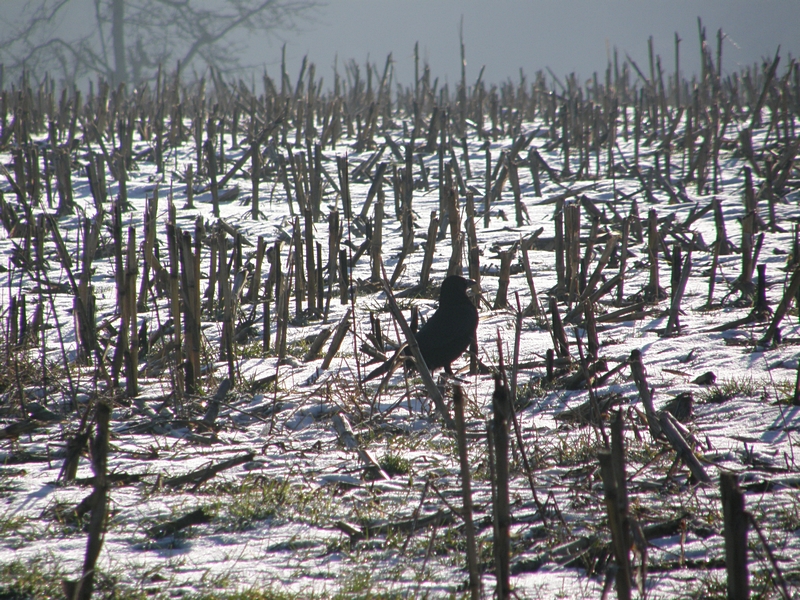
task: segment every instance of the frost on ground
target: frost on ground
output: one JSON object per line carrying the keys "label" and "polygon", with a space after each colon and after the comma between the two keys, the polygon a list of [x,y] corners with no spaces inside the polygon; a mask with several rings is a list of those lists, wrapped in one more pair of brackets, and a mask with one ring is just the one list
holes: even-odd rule
{"label": "frost on ground", "polygon": [[[567,418],[591,397],[580,377],[580,354],[590,351],[582,317],[565,321],[570,360],[555,360],[553,377],[547,377],[546,355],[554,346],[547,295],[557,292],[555,208],[581,205],[580,260],[592,242],[585,276],[591,276],[605,247],[636,203],[645,237],[630,236],[621,303],[614,288],[595,302],[600,360],[591,393],[622,412],[630,512],[647,536],[645,586],[649,598],[723,597],[726,569],[718,474],[736,472],[755,525],[749,536],[751,583],[767,597],[778,597],[781,577],[792,595],[800,582],[800,408],[792,406],[800,342],[796,307],[780,323],[780,344],[760,344],[771,317],[752,320],[753,298],[738,289],[748,161],[739,133],[753,122],[750,143],[761,166],[797,144],[793,128],[775,115],[781,104],[766,103],[759,123],[741,105],[717,120],[717,138],[705,130],[705,151],[719,143],[719,154],[705,187],[685,181],[693,168],[683,145],[698,124],[670,105],[673,186],[653,176],[664,169],[663,134],[631,106],[619,111],[611,155],[604,139],[569,154],[552,106],[570,104],[546,89],[530,115],[494,88],[503,121],[466,121],[464,149],[455,133],[457,109],[451,112],[452,155],[438,156],[436,131],[426,140],[434,91],[426,101],[412,164],[402,160],[416,121],[400,100],[385,110],[373,139],[356,130],[320,152],[321,216],[312,226],[324,266],[328,264],[328,216],[338,209],[349,260],[365,242],[366,221],[346,222],[336,158],[348,156],[352,210],[357,216],[370,195],[372,220],[377,194],[369,194],[377,164],[386,161],[381,256],[390,277],[402,248],[403,232],[393,201],[398,168],[412,167],[414,246],[393,289],[408,319],[413,304],[423,321],[435,309],[436,287],[451,266],[452,238],[446,226],[436,243],[429,289],[402,295],[419,282],[432,210],[440,217],[440,165],[456,165],[448,180],[458,191],[459,228],[465,231],[467,191],[474,194],[481,292],[477,369],[471,375],[467,355],[454,365],[467,401],[469,448],[482,583],[486,597],[494,590],[491,465],[485,436],[496,372],[502,361],[515,380],[519,432],[530,468],[530,480],[514,433],[510,487],[512,587],[520,598],[600,598],[613,559],[597,451],[603,448],[609,415],[589,422]],[[376,346],[369,316],[378,316],[387,355],[402,339],[379,285],[372,284],[369,250],[355,262],[346,304],[324,270],[324,312],[297,314],[292,300],[285,359],[262,347],[263,301],[242,300],[235,320],[248,325],[234,347],[235,386],[225,394],[216,394],[230,367],[220,356],[222,312],[207,310],[202,315],[202,371],[196,393],[178,395],[168,296],[157,282],[149,286],[136,322],[167,333],[139,354],[138,394],[128,397],[123,376],[118,389],[109,389],[96,364],[80,364],[69,275],[48,231],[41,239],[41,270],[29,235],[3,230],[0,246],[7,261],[1,279],[3,317],[2,419],[8,428],[2,434],[0,589],[20,590],[21,572],[54,580],[79,577],[84,559],[88,514],[75,515],[94,483],[89,449],[85,448],[73,481],[65,484],[62,472],[70,441],[90,428],[95,404],[104,400],[112,406],[108,472],[111,484],[105,538],[99,561],[98,592],[162,597],[261,589],[297,597],[389,595],[438,597],[466,595],[467,578],[456,440],[437,415],[418,376],[398,368],[387,382],[357,383],[370,367],[362,345]],[[168,203],[176,205],[176,225],[194,238],[196,218],[202,219],[208,236],[217,229],[208,178],[194,174],[194,208],[186,208],[185,167],[196,164],[195,122],[185,117],[185,140],[165,133],[163,173],[155,165],[155,136],[137,126],[121,225],[143,239],[145,201],[158,194],[157,247],[166,270]],[[297,202],[287,203],[285,187],[295,168],[290,158],[307,147],[294,96],[285,101],[292,113],[261,149],[260,218],[251,218],[249,159],[220,190],[239,189],[219,207],[221,219],[243,236],[244,263],[254,263],[258,238],[283,241],[279,261],[287,274]],[[783,297],[797,260],[793,230],[799,218],[796,168],[790,164],[782,195],[758,201],[757,263],[765,265],[766,299],[773,312]],[[651,436],[627,359],[639,349],[658,411],[678,397],[694,399],[683,425],[711,484],[699,485],[670,445]],[[115,149],[115,141],[86,134],[98,104],[95,97],[76,136],[72,176],[75,211],[54,220],[77,273],[86,223],[98,210],[84,170],[89,157]],[[119,322],[110,208],[108,204],[91,282],[103,364],[111,370]],[[666,336],[670,298],[646,300],[650,269],[646,220],[654,208],[664,244],[658,248],[661,287],[672,290],[666,252],[694,249],[676,335]],[[248,91],[215,100],[242,112],[239,134],[217,134],[215,151],[225,173],[246,151]],[[502,156],[516,160],[522,222],[516,222],[515,182],[509,180],[484,214],[487,156],[494,170]],[[303,361],[310,342],[324,328],[335,329],[352,307],[351,328],[327,369],[320,368],[330,341],[315,359]],[[29,316],[38,310],[41,327],[21,345],[13,344],[11,318],[24,296]],[[713,258],[717,230],[712,200],[719,200],[733,252]],[[506,308],[495,308],[502,252],[513,252]],[[203,245],[200,287],[205,294],[212,269],[210,247]],[[536,195],[528,149],[541,156],[541,195]],[[602,274],[598,287],[621,271],[619,245]],[[532,298],[520,245],[531,240],[528,258],[537,298]],[[3,188],[4,205],[25,216],[10,184]],[[15,182],[13,149],[6,145],[0,157]],[[564,320],[575,304],[558,292],[559,315]],[[347,444],[338,423],[349,422],[357,444]],[[331,115],[320,109],[310,127],[323,129]],[[108,199],[120,194],[119,183],[106,173]],[[254,99],[259,123],[266,124],[265,100]],[[42,200],[31,203],[33,215],[54,211]],[[169,524],[193,514],[195,523],[178,529]],[[276,338],[275,303],[271,300],[271,344]],[[764,189],[765,175],[753,172],[754,190]],[[453,380],[441,380],[446,400],[452,397]],[[138,286],[143,274],[142,251],[137,243]],[[41,149],[49,145],[45,131],[33,136]],[[212,473],[203,470],[233,459],[232,466]],[[591,111],[589,99],[574,97],[575,106]],[[461,258],[466,275],[469,249],[464,243]],[[595,238],[589,206],[597,207]],[[611,313],[641,303],[618,319]],[[709,299],[709,275],[714,272],[715,290]],[[710,371],[716,382],[696,383]],[[644,132],[635,140],[634,119]]]}

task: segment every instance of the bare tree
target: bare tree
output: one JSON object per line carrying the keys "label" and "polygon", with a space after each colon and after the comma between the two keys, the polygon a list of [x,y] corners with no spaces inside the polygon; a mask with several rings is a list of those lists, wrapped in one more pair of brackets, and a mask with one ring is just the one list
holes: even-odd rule
{"label": "bare tree", "polygon": [[[99,75],[114,83],[135,82],[152,77],[159,65],[202,70],[209,66],[228,72],[241,67],[244,34],[268,35],[291,29],[316,6],[317,0],[123,0],[3,0],[7,34],[0,34],[0,62],[11,77],[24,72],[39,80],[46,72],[54,72],[71,82],[86,76]],[[16,17],[10,4],[19,4]]]}

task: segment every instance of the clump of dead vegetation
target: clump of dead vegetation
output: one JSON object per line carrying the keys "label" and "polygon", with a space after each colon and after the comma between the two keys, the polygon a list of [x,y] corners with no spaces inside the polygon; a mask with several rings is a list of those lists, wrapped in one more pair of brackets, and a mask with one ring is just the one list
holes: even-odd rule
{"label": "clump of dead vegetation", "polygon": [[[550,566],[583,568],[594,588],[644,595],[650,573],[706,572],[691,594],[788,595],[798,578],[779,553],[796,554],[797,510],[793,434],[783,411],[776,427],[788,435],[781,459],[758,455],[746,440],[741,455],[713,447],[696,414],[735,399],[784,409],[800,405],[800,376],[759,381],[706,374],[693,379],[681,364],[661,370],[702,388],[673,394],[648,371],[650,357],[637,348],[620,358],[613,348],[637,335],[685,336],[689,280],[706,284],[703,308],[721,351],[767,352],[798,343],[782,335],[800,292],[800,229],[780,216],[797,200],[799,65],[779,71],[780,57],[725,77],[702,32],[703,74],[691,81],[666,73],[653,55],[648,73],[628,58],[586,84],[537,74],[529,81],[441,85],[425,67],[413,86],[392,88],[392,65],[349,65],[327,90],[313,68],[263,81],[263,94],[217,76],[188,83],[177,72],[131,90],[101,82],[87,94],[25,79],[0,94],[0,151],[6,163],[0,209],[8,261],[0,337],[0,407],[4,439],[3,495],[14,496],[23,465],[48,461],[62,464],[54,487],[87,492],[42,514],[52,536],[86,536],[88,546],[80,569],[13,561],[2,564],[0,590],[11,595],[54,595],[56,579],[71,598],[164,596],[177,575],[155,573],[122,583],[98,565],[104,538],[118,529],[139,552],[188,548],[195,539],[296,526],[302,533],[268,546],[266,554],[289,552],[323,568],[294,566],[297,578],[337,577],[329,557],[351,566],[335,592],[273,592],[268,584],[232,595],[208,590],[240,583],[220,576],[195,587],[198,597],[269,598],[374,594],[387,587],[420,595],[466,590],[476,599],[492,582],[500,599],[512,593],[514,577]],[[498,331],[469,352],[459,379],[439,387],[427,371],[371,387],[360,382],[369,361],[385,361],[412,339],[428,300],[437,297],[432,269],[482,282],[478,306]],[[171,511],[136,519],[113,503],[116,494],[163,502]],[[723,206],[719,197],[731,175],[729,161],[743,177],[742,202]],[[540,333],[548,339],[545,353],[522,355],[520,339]],[[150,468],[169,457],[207,455],[202,465]],[[28,525],[11,517],[0,524],[20,545]],[[553,235],[534,225],[530,213],[546,205]],[[752,491],[771,493],[770,510],[749,509]],[[243,208],[235,221],[222,214],[237,203]],[[81,460],[91,465],[91,477],[77,477]],[[657,543],[679,538],[678,553]],[[768,290],[781,288],[777,303],[768,301]],[[317,440],[294,434],[312,427]],[[765,247],[781,259],[764,261]]]}

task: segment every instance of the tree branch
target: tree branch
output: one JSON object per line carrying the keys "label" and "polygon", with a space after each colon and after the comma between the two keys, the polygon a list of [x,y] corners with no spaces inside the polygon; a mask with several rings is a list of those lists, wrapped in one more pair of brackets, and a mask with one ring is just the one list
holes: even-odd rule
{"label": "tree branch", "polygon": [[[42,75],[47,69],[60,68],[70,80],[91,73],[99,74],[113,81],[126,75],[115,71],[127,64],[135,79],[151,77],[156,66],[180,59],[183,66],[199,62],[228,72],[240,66],[241,35],[237,40],[232,34],[238,31],[274,31],[279,28],[292,28],[298,18],[317,4],[317,0],[223,0],[212,10],[189,0],[124,0],[124,52],[120,53],[113,24],[113,0],[92,0],[94,26],[90,33],[78,35],[73,39],[59,35],[57,17],[68,7],[72,9],[78,5],[70,0],[38,0],[23,11],[22,23],[12,36],[0,40],[0,62],[5,62],[9,72],[34,69]],[[58,51],[48,55],[43,49],[57,47]],[[114,42],[113,61],[110,42]],[[121,54],[127,61],[118,60]]]}

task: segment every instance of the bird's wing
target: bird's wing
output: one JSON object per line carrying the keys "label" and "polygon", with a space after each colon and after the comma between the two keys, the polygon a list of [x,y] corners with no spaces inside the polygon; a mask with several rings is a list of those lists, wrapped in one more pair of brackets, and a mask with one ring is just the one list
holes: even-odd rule
{"label": "bird's wing", "polygon": [[429,368],[432,369],[448,365],[462,354],[474,336],[474,328],[470,320],[470,316],[463,314],[457,307],[453,309],[438,310],[417,334],[417,342]]}

